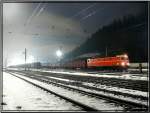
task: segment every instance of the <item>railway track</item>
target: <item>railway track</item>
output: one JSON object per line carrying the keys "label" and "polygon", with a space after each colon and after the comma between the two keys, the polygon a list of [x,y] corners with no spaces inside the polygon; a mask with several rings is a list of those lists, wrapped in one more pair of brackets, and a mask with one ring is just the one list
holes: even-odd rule
{"label": "railway track", "polygon": [[62,79],[58,77],[57,79],[57,76],[53,77],[47,76],[49,75],[43,75],[45,76],[39,75],[41,74],[36,74],[24,72],[22,73],[29,74],[32,76],[33,75],[39,76],[42,76],[42,78],[45,78],[45,80],[50,80],[52,82],[61,83],[61,84],[74,86],[81,87],[92,90],[98,91],[102,91],[107,93],[111,93],[115,95],[123,95],[123,96],[135,98],[139,100],[148,100],[148,98],[144,96],[140,95],[131,94],[123,92],[115,91],[110,90],[105,88],[105,89],[98,88],[90,86],[85,85],[80,82],[76,81],[71,82],[67,81],[67,82],[63,80],[67,80],[69,79],[64,79],[60,80]]}
{"label": "railway track", "polygon": [[[72,75],[66,76],[66,74],[52,73],[46,72],[34,71],[33,73],[36,74],[43,74],[41,75],[56,77],[57,74],[57,77],[62,78],[68,79],[81,82],[88,82],[95,83],[99,83],[103,85],[107,85],[110,86],[123,88],[135,90],[146,92],[148,92],[148,81],[136,80],[127,80],[123,79],[122,81],[122,79],[112,78],[96,77],[80,76],[76,76]],[[33,74],[31,73],[33,72],[28,72],[22,71],[22,72],[30,74]],[[19,72],[21,71],[16,71]]]}
{"label": "railway track", "polygon": [[69,102],[70,102],[75,105],[79,106],[81,109],[81,110],[88,111],[98,111],[98,110],[93,108],[89,106],[84,104],[77,101],[75,101],[72,99],[59,94],[45,88],[37,84],[35,84],[35,83],[25,79],[21,77],[17,76],[13,73],[7,72],[10,74],[25,81],[43,90],[48,92],[49,93],[53,94]]}
{"label": "railway track", "polygon": [[[116,104],[123,106],[127,106],[124,108],[129,109],[135,110],[139,109],[137,110],[143,110],[143,109],[145,110],[149,108],[147,107],[149,106],[145,105],[142,104],[129,101],[123,100],[109,96],[98,94],[90,92],[85,91],[77,88],[68,86],[60,83],[49,81],[51,80],[47,78],[42,76],[41,78],[41,76],[37,76],[32,74],[31,76],[31,74],[19,73],[17,71],[17,73],[30,78],[35,79],[39,81],[44,82],[48,84],[51,84],[55,86],[64,88],[70,90],[75,91],[82,94],[87,95],[91,97],[92,97],[100,99],[104,99],[110,102],[118,103]],[[93,109],[92,107],[86,106],[83,105],[83,104],[76,102],[76,104],[78,104],[80,106],[85,106],[83,108],[85,109],[94,111],[98,109]],[[32,84],[37,86],[38,85],[34,84],[32,82]],[[38,86],[38,87],[43,88],[39,86]],[[45,89],[44,89],[44,90],[48,91]],[[12,75],[12,72],[11,73]]]}
{"label": "railway track", "polygon": [[54,110],[58,111],[60,110],[67,111],[65,110],[74,111],[85,111],[83,108],[67,100],[48,92],[41,89],[23,80],[8,73],[5,73],[4,71],[3,76],[3,97],[3,101],[1,104],[3,108],[3,110],[34,110],[39,111],[44,110],[50,110],[50,111]]}
{"label": "railway track", "polygon": [[[51,74],[51,76],[55,77],[57,74],[57,77],[69,79],[75,80],[83,82],[87,82],[86,81],[93,83],[101,83],[102,85],[106,85],[111,86],[123,88],[137,90],[147,92],[148,92],[148,81],[134,80],[116,79],[118,78],[109,78],[99,77],[101,78],[97,77],[92,77],[92,80],[91,77],[85,76],[79,76],[81,77],[75,76],[66,76],[66,74],[58,74],[54,73],[56,74]],[[38,73],[44,75],[48,75],[48,77],[50,73],[46,72],[40,72],[38,71],[33,73]]]}

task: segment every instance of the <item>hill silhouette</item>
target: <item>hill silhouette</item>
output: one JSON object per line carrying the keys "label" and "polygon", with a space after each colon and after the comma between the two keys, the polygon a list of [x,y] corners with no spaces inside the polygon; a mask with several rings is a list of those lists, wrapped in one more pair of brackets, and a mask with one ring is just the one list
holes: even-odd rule
{"label": "hill silhouette", "polygon": [[95,52],[100,53],[101,56],[105,56],[106,50],[107,48],[107,55],[109,56],[123,53],[127,53],[129,56],[130,62],[147,62],[148,60],[148,18],[146,12],[145,13],[141,13],[135,16],[131,15],[124,16],[123,18],[115,20],[111,23],[108,25],[104,26],[97,31],[91,35],[91,37],[86,40],[86,42],[76,48],[67,54],[64,58],[65,59],[70,59],[75,58],[83,54],[89,53],[93,53]]}

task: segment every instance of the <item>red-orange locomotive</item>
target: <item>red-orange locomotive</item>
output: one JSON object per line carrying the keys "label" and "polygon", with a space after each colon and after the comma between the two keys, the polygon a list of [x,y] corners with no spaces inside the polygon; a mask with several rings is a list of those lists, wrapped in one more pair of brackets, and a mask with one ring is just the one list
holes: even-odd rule
{"label": "red-orange locomotive", "polygon": [[126,70],[129,66],[129,62],[128,55],[126,54],[121,54],[123,55],[118,55],[111,57],[107,57],[99,58],[101,57],[94,58],[82,59],[78,59],[65,62],[60,65],[61,68],[76,69],[78,68],[83,69],[97,69],[95,68],[100,69],[113,69]]}
{"label": "red-orange locomotive", "polygon": [[97,58],[87,59],[87,67],[90,68],[95,68],[93,67],[98,68],[104,68],[111,69],[109,68],[116,69],[127,69],[129,65],[129,60],[127,55],[125,54],[122,55],[118,55],[113,57],[111,57]]}

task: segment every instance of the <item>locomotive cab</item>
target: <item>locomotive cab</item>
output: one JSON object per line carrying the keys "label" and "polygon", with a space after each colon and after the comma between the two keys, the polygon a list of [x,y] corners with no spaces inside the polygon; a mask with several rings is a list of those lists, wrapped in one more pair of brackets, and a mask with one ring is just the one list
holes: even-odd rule
{"label": "locomotive cab", "polygon": [[129,61],[128,55],[126,54],[122,54],[124,55],[119,55],[115,56],[120,58],[120,66],[125,67],[123,68],[128,68],[130,64]]}

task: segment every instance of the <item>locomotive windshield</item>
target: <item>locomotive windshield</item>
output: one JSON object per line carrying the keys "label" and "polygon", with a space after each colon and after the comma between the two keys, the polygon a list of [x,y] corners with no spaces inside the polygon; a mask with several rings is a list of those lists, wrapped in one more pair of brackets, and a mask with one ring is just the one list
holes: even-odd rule
{"label": "locomotive windshield", "polygon": [[128,57],[121,57],[121,60],[128,60]]}
{"label": "locomotive windshield", "polygon": [[124,54],[125,55],[117,55],[118,58],[119,56],[121,60],[128,60],[128,55]]}

